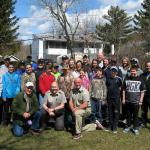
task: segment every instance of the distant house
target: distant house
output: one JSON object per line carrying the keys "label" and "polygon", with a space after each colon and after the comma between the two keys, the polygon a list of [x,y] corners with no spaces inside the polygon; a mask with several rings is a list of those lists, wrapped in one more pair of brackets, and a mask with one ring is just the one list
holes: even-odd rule
{"label": "distant house", "polygon": [[[60,56],[69,54],[69,50],[67,50],[67,46],[66,39],[65,40],[64,36],[55,36],[57,37],[46,35],[33,35],[32,50],[32,59],[35,61],[37,61],[37,59],[42,58],[47,59],[51,59],[56,61],[57,57]],[[74,45],[75,45],[74,48],[73,53],[79,53],[94,54],[99,53],[97,52],[102,51],[103,45],[101,41],[95,39],[92,41],[88,43],[88,47],[89,48],[85,47],[85,41],[83,37],[79,37],[79,36],[75,38]]]}

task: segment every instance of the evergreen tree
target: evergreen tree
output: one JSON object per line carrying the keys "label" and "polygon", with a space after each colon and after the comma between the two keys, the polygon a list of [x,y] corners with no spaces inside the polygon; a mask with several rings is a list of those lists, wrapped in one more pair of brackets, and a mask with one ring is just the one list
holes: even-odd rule
{"label": "evergreen tree", "polygon": [[135,29],[142,35],[144,41],[143,44],[144,42],[144,47],[145,51],[150,52],[150,0],[144,0],[142,4],[141,4],[143,8],[144,9],[139,10],[135,16],[134,22],[136,26],[135,25]]}
{"label": "evergreen tree", "polygon": [[119,8],[119,6],[113,7],[112,5],[108,11],[108,14],[103,16],[103,17],[106,21],[106,23],[104,25],[100,24],[96,26],[96,33],[99,39],[105,42],[109,42],[110,44],[114,44],[116,53],[117,53],[119,48],[119,44],[120,44],[126,40],[128,35],[132,32],[132,27],[130,23],[130,22],[132,19],[133,18],[129,17],[125,11],[125,10]]}
{"label": "evergreen tree", "polygon": [[14,14],[16,0],[0,0],[0,51],[1,53],[8,50],[12,50],[15,51],[11,48],[17,47],[13,45],[15,44],[13,43],[15,39],[16,39],[18,35],[17,30],[20,27],[17,25],[18,19]]}

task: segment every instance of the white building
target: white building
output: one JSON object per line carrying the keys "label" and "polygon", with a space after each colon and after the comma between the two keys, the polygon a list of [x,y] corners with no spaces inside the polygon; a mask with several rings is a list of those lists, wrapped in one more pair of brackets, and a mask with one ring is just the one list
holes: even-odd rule
{"label": "white building", "polygon": [[[42,35],[36,36],[38,35],[33,35],[32,50],[32,59],[35,61],[40,58],[48,59],[52,59],[52,60],[56,61],[57,56],[65,55],[69,54],[69,50],[67,50],[66,39],[62,36],[57,36],[57,37],[46,35]],[[102,42],[101,42],[97,40],[96,39],[91,42],[88,42],[88,47],[89,48],[85,47],[85,41],[83,38],[79,37],[75,40],[74,44],[74,48],[73,53],[79,53],[77,52],[84,53],[89,54],[89,55],[93,54],[97,54],[98,52],[103,51],[103,46]]]}

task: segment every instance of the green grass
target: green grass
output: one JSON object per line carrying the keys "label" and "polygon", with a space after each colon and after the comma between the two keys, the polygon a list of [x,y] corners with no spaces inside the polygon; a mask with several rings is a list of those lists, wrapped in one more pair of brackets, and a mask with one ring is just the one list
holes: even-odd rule
{"label": "green grass", "polygon": [[83,133],[83,138],[79,140],[74,140],[72,139],[72,135],[68,132],[64,131],[62,132],[54,131],[53,129],[49,130],[45,130],[40,136],[33,136],[30,134],[28,134],[22,137],[18,138],[14,137],[11,132],[9,127],[6,128],[0,127],[0,150],[149,150],[150,148],[150,133],[149,129],[144,128],[140,130],[140,134],[139,136],[135,136],[135,135],[131,133],[127,134],[122,133],[122,129],[120,127],[117,134],[113,134],[109,132],[100,131],[86,132]]}

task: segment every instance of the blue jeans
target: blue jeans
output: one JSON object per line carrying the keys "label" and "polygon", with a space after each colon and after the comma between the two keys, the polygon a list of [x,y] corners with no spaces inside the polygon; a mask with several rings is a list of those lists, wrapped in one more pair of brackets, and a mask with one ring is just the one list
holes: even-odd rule
{"label": "blue jeans", "polygon": [[32,120],[32,125],[31,126],[27,124],[27,122],[23,125],[22,126],[16,123],[13,123],[13,128],[12,131],[13,129],[13,134],[18,137],[20,137],[24,135],[26,133],[27,133],[29,128],[31,128],[33,130],[39,129],[40,125],[41,112],[39,111],[35,113],[33,117],[34,118],[30,120]]}
{"label": "blue jeans", "polygon": [[91,101],[91,114],[92,120],[94,123],[97,119],[101,124],[102,122],[102,110],[101,109],[102,105],[102,101],[101,100],[92,98]]}
{"label": "blue jeans", "polygon": [[41,110],[42,109],[43,101],[44,98],[43,95],[39,93],[39,109]]}

